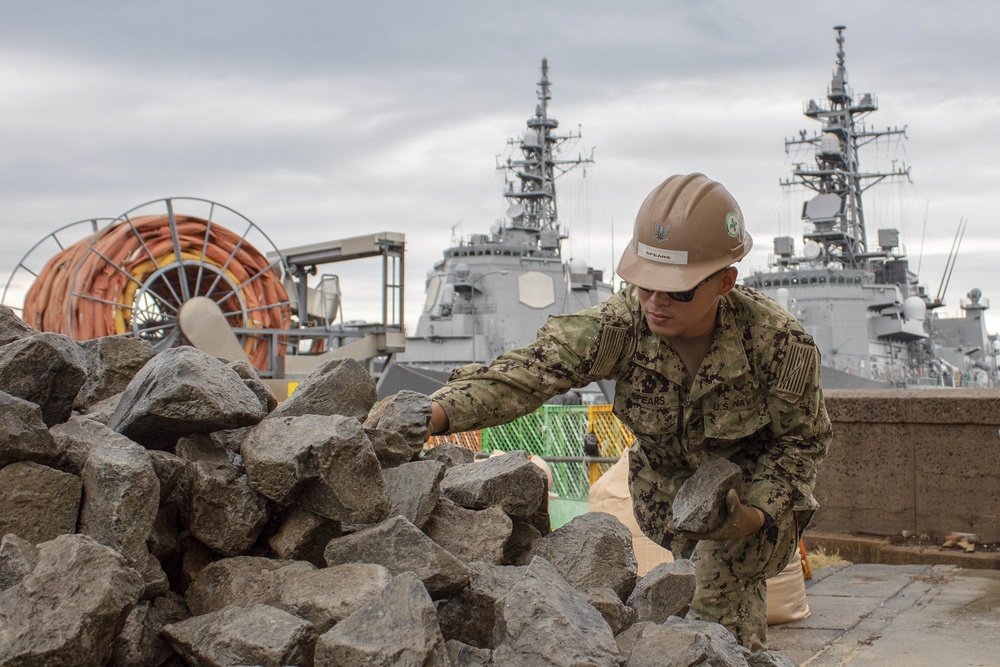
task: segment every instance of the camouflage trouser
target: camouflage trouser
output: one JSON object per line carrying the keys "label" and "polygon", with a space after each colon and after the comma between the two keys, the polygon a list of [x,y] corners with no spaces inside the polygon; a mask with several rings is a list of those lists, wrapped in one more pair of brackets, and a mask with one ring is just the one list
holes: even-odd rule
{"label": "camouflage trouser", "polygon": [[[793,512],[788,512],[780,521],[746,538],[727,541],[699,541],[689,555],[695,566],[697,585],[689,617],[722,624],[734,634],[738,642],[753,651],[766,650],[767,622],[766,579],[775,576],[787,566],[797,547],[799,533]],[[676,557],[685,556],[693,543],[676,539],[672,545]]]}

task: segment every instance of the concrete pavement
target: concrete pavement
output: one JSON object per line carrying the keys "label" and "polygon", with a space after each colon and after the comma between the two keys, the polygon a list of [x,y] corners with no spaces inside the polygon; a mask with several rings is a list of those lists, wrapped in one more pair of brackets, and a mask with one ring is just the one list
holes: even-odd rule
{"label": "concrete pavement", "polygon": [[769,649],[787,657],[801,667],[884,667],[889,666],[922,667],[1000,667],[1000,570],[964,569],[951,565],[906,565],[854,564],[817,570],[807,584],[807,600],[812,615],[803,620],[769,628]]}

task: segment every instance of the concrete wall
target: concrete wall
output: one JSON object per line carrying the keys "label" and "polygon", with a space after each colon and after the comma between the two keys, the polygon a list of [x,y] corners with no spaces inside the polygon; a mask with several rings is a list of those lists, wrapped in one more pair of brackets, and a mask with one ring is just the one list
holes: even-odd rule
{"label": "concrete wall", "polygon": [[816,530],[894,536],[905,530],[941,537],[953,532],[976,532],[984,543],[1000,542],[1000,390],[968,390],[829,390],[824,392],[828,412],[833,423],[834,437],[827,457],[819,470],[815,494],[821,505],[812,525]]}

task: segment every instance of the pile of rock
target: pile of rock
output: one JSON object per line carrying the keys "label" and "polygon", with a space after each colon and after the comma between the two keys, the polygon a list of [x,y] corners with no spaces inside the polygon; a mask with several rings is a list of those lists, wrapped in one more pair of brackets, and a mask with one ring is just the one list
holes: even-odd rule
{"label": "pile of rock", "polygon": [[242,363],[226,363],[186,346],[160,352],[133,338],[107,338],[78,344],[63,336],[32,331],[8,309],[0,308],[0,649],[0,665],[38,666],[317,665],[749,665],[788,664],[779,656],[747,653],[721,625],[683,619],[694,589],[693,567],[687,560],[660,566],[638,581],[629,531],[611,515],[591,512],[550,533],[545,475],[519,451],[474,463],[472,452],[452,444],[422,451],[428,397],[407,392],[375,409],[375,381],[353,360],[329,361],[315,370],[280,407],[252,368]]}

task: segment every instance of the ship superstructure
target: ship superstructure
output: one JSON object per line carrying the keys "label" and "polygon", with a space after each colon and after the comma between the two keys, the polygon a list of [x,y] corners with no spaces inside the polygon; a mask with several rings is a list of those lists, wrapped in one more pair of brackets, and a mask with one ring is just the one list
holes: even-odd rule
{"label": "ship superstructure", "polygon": [[[506,174],[506,188],[503,194],[508,203],[504,218],[493,223],[488,233],[475,233],[446,249],[441,260],[427,273],[424,306],[414,333],[406,339],[406,352],[395,356],[392,365],[421,372],[428,371],[439,379],[459,366],[474,362],[484,363],[504,351],[522,346],[533,339],[537,330],[550,315],[568,314],[596,304],[612,295],[612,285],[604,280],[603,272],[588,266],[585,261],[563,258],[563,248],[569,232],[559,219],[556,192],[557,177],[593,161],[591,157],[561,158],[561,150],[580,139],[580,133],[556,134],[559,122],[549,115],[550,86],[547,61],[542,59],[535,114],[526,121],[526,129],[519,138],[508,140],[517,153],[496,166]],[[409,386],[407,382],[393,381],[392,389]]]}
{"label": "ship superstructure", "polygon": [[862,193],[885,179],[910,179],[910,170],[904,166],[884,171],[867,171],[860,165],[859,150],[869,142],[905,139],[905,128],[872,129],[863,120],[878,108],[877,98],[869,92],[856,96],[848,83],[844,46],[844,26],[836,26],[836,64],[825,101],[807,100],[803,115],[822,124],[820,131],[811,135],[804,131],[785,141],[786,151],[805,144],[814,148],[814,163],[794,165],[791,177],[781,182],[785,187],[800,186],[813,193],[801,210],[806,228],[800,253],[792,237],[775,237],[769,270],[751,273],[743,282],[766,293],[794,314],[815,339],[823,360],[823,384],[829,388],[881,388],[923,385],[990,386],[996,382],[996,357],[982,315],[989,305],[978,290],[971,291],[964,318],[937,318],[935,311],[945,304],[940,294],[932,299],[909,266],[896,229],[878,228],[876,239],[870,239]]}

